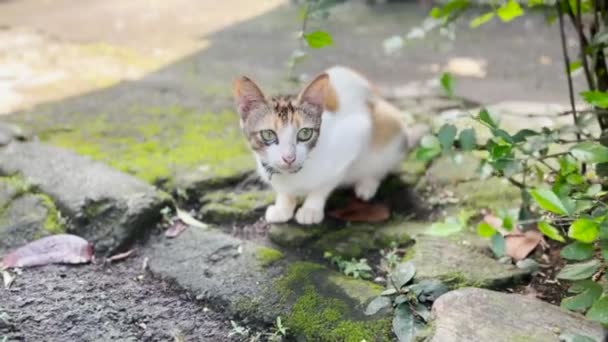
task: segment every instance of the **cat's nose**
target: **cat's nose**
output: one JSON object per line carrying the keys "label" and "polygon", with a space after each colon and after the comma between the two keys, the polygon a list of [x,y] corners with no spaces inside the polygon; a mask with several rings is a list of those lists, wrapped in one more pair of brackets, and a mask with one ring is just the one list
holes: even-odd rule
{"label": "cat's nose", "polygon": [[282,158],[285,163],[289,165],[293,163],[295,161],[296,157],[295,155],[286,155],[288,156],[283,155]]}

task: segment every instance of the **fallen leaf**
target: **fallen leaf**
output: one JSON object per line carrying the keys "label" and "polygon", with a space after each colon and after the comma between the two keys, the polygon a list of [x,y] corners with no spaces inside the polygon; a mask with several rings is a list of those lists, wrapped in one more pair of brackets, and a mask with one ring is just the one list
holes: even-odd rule
{"label": "fallen leaf", "polygon": [[106,259],[107,262],[114,262],[123,260],[127,258],[134,253],[134,249],[131,249],[131,250],[121,253],[116,254]]}
{"label": "fallen leaf", "polygon": [[191,215],[189,213],[178,208],[177,210],[177,214],[178,218],[186,224],[186,225],[204,229],[208,228],[207,224],[204,223],[196,219]]}
{"label": "fallen leaf", "polygon": [[178,219],[165,231],[165,236],[169,238],[173,238],[178,236],[184,231],[187,229],[188,225],[186,224],[182,221]]}
{"label": "fallen leaf", "polygon": [[4,257],[1,264],[2,268],[30,267],[57,263],[78,264],[91,262],[93,258],[93,246],[89,242],[78,236],[67,234],[59,234],[42,238],[29,243],[15,250]]}
{"label": "fallen leaf", "polygon": [[3,269],[2,273],[4,288],[8,290],[14,281],[16,277],[7,271]]}
{"label": "fallen leaf", "polygon": [[390,218],[390,209],[385,205],[368,203],[353,199],[343,208],[337,209],[329,213],[329,215],[335,218],[346,221],[375,223],[384,221]]}
{"label": "fallen leaf", "polygon": [[527,231],[523,233],[516,229],[514,229],[512,233],[505,235],[506,249],[505,254],[513,258],[515,262],[525,259],[532,251],[536,249],[539,244],[543,241],[543,237],[542,233],[535,231]]}

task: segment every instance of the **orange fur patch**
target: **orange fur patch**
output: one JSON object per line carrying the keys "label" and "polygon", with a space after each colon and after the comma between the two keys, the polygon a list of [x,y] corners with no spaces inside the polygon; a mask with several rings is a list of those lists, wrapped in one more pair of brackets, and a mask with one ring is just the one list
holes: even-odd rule
{"label": "orange fur patch", "polygon": [[379,98],[369,102],[369,105],[372,118],[373,131],[372,134],[372,146],[375,148],[379,148],[394,140],[393,139],[403,132],[403,125],[402,114],[400,110],[386,100]]}
{"label": "orange fur patch", "polygon": [[334,88],[331,84],[328,83],[325,89],[325,96],[324,109],[331,112],[337,112],[339,109],[339,104],[337,95]]}

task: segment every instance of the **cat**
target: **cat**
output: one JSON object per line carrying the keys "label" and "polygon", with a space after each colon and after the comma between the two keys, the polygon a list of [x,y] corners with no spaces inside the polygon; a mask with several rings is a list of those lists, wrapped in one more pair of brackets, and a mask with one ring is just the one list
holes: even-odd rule
{"label": "cat", "polygon": [[[407,151],[427,129],[422,125],[414,126],[409,135],[399,110],[375,92],[371,83],[358,72],[343,66],[334,66],[317,76],[296,96],[278,96],[266,98],[262,91],[250,78],[243,76],[234,81],[233,92],[242,130],[255,156],[258,172],[263,180],[271,185],[276,193],[275,203],[266,209],[265,218],[268,223],[287,222],[294,217],[297,222],[304,225],[320,223],[324,218],[324,209],[327,198],[337,187],[354,186],[356,197],[367,202],[374,196],[381,182],[389,173],[398,169]],[[298,197],[305,197],[302,207],[295,211]]]}

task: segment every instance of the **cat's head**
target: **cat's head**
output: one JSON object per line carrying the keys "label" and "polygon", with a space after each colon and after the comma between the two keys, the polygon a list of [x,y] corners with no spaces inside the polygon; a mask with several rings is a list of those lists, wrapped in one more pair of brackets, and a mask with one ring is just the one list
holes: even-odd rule
{"label": "cat's head", "polygon": [[250,79],[246,77],[241,77],[234,82],[233,90],[242,130],[252,149],[259,157],[262,163],[266,168],[279,173],[295,173],[299,171],[315,146],[319,137],[323,113],[327,98],[326,94],[330,88],[328,75],[324,73],[316,77],[298,96],[278,96],[270,98],[266,98],[258,86]]}

